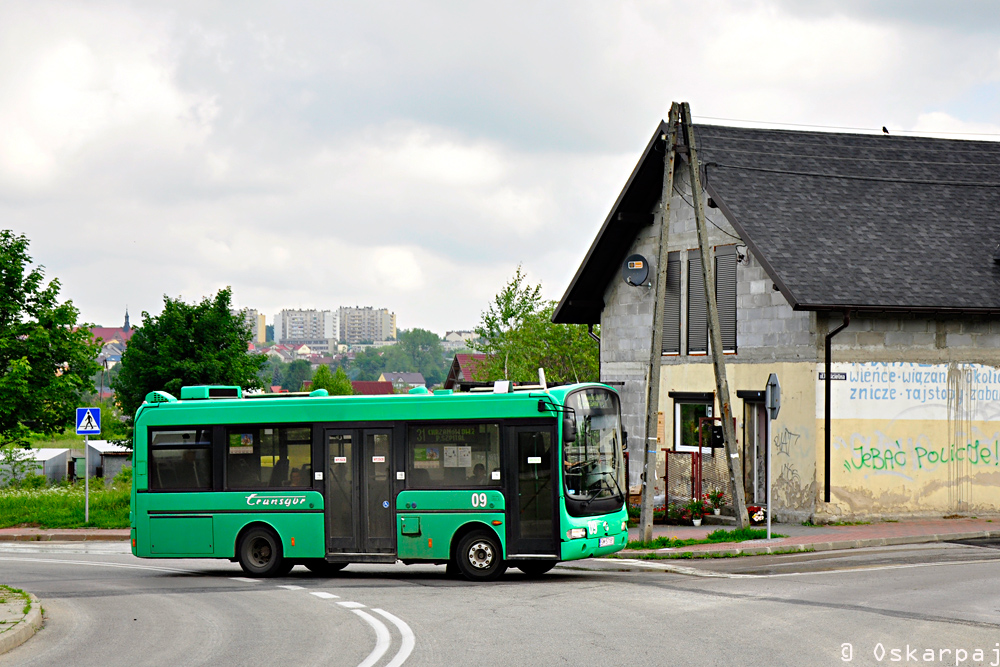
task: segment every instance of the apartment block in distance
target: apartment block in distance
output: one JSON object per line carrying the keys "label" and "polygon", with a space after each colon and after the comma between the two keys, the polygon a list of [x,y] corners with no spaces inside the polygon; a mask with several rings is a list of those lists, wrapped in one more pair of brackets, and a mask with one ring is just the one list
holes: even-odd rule
{"label": "apartment block in distance", "polygon": [[315,351],[322,352],[336,351],[336,345],[339,340],[339,317],[337,311],[327,310],[300,310],[284,309],[275,316],[274,325],[274,337],[276,343],[291,345],[305,344]]}
{"label": "apartment block in distance", "polygon": [[350,345],[364,341],[396,340],[396,315],[385,309],[375,309],[371,307],[343,307],[339,309],[340,339]]}
{"label": "apartment block in distance", "polygon": [[249,342],[263,344],[266,340],[266,319],[264,314],[260,313],[255,309],[243,308],[243,309],[231,311],[232,315],[236,316],[238,315],[242,316],[251,330],[251,337]]}

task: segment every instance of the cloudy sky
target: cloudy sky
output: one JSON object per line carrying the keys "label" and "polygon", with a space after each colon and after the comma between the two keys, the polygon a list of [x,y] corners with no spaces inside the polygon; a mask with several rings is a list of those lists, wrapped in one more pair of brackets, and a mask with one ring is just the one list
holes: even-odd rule
{"label": "cloudy sky", "polygon": [[984,133],[949,137],[1000,138],[1000,13],[993,2],[897,1],[504,2],[43,2],[3,2],[0,15],[0,225],[30,237],[32,254],[81,310],[81,320],[120,327],[123,310],[160,312],[163,294],[194,301],[231,284],[237,305],[260,309],[269,319],[282,307],[376,306],[394,310],[401,328],[460,329],[474,327],[487,303],[520,263],[549,299],[561,296],[651,134],[673,100],[690,102],[697,121],[733,124],[783,123],[920,132]]}

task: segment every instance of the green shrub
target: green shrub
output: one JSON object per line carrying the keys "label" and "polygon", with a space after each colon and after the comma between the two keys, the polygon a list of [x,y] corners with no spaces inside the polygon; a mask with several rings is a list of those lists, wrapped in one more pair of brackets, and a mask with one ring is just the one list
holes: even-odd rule
{"label": "green shrub", "polygon": [[40,489],[48,486],[48,478],[43,475],[35,473],[27,473],[24,478],[14,485],[18,488],[25,489]]}
{"label": "green shrub", "polygon": [[114,477],[112,481],[112,486],[118,488],[125,488],[130,489],[132,484],[132,466],[124,466]]}

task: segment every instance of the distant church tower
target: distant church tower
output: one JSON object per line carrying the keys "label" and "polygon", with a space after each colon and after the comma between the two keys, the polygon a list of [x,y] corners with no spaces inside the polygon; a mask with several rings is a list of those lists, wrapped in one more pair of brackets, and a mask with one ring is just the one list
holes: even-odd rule
{"label": "distant church tower", "polygon": [[125,318],[124,322],[123,331],[128,332],[130,329],[130,325],[128,311],[126,306]]}

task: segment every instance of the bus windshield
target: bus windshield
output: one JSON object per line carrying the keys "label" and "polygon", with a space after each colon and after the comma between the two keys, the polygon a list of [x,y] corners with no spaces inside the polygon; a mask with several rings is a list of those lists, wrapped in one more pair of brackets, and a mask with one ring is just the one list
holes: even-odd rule
{"label": "bus windshield", "polygon": [[605,389],[593,387],[572,393],[567,399],[567,407],[573,409],[577,433],[575,442],[564,443],[564,483],[567,497],[588,505],[594,501],[615,499],[621,501],[624,495],[624,471],[618,395]]}

